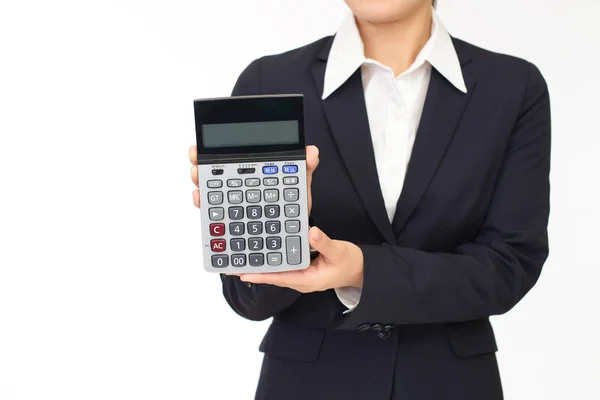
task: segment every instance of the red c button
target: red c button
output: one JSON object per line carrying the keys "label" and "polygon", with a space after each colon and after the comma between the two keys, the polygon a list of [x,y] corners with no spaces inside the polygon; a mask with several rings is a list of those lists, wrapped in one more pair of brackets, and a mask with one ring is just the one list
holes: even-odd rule
{"label": "red c button", "polygon": [[225,232],[225,225],[222,223],[217,223],[213,224],[210,224],[210,232],[212,236],[223,236]]}

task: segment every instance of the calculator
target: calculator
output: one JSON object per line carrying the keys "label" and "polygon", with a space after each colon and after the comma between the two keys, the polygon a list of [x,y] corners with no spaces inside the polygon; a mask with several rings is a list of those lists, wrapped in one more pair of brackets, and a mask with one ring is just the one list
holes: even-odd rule
{"label": "calculator", "polygon": [[275,272],[304,269],[310,265],[310,252],[308,240],[308,220],[306,164],[303,101],[303,95],[259,95],[194,100],[194,107],[197,147],[203,257],[204,268],[209,272],[230,273],[252,273]]}

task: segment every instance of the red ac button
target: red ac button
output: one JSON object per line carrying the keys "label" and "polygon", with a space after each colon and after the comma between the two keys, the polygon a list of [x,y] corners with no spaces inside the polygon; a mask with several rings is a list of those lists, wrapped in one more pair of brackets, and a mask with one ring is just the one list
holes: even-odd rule
{"label": "red ac button", "polygon": [[214,239],[216,240],[211,240],[211,248],[213,252],[222,252],[226,250],[226,240],[222,239]]}

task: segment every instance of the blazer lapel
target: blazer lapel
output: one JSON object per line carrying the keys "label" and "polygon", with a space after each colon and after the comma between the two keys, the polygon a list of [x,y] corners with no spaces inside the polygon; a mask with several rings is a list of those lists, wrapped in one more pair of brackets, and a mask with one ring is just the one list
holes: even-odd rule
{"label": "blazer lapel", "polygon": [[[439,166],[456,130],[475,87],[475,80],[463,70],[463,74],[467,88],[467,93],[463,93],[458,90],[433,68],[420,123],[418,129],[403,188],[397,204],[396,210],[392,225],[395,233],[399,233],[415,210]],[[466,64],[469,60],[463,57],[462,64]]]}
{"label": "blazer lapel", "polygon": [[[356,191],[372,221],[389,244],[396,244],[396,239],[387,215],[378,177],[364,96],[360,68],[337,90],[326,99],[321,102],[332,134]],[[317,89],[317,95],[320,99],[323,92],[323,85],[327,55],[330,46],[326,46],[319,56],[321,61],[317,61],[313,67],[311,73]]]}

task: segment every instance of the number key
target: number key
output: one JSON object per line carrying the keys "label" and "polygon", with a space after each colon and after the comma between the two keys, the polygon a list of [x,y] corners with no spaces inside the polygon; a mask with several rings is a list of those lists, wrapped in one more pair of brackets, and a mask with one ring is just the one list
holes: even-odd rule
{"label": "number key", "polygon": [[243,219],[244,215],[244,211],[243,207],[237,206],[235,207],[230,207],[228,210],[228,214],[230,219],[233,220],[239,220]]}
{"label": "number key", "polygon": [[248,232],[249,234],[256,235],[261,234],[263,230],[262,223],[263,222],[248,222],[247,224]]}
{"label": "number key", "polygon": [[281,227],[281,223],[278,221],[266,221],[265,224],[265,229],[268,235],[269,234],[276,234],[280,233]]}
{"label": "number key", "polygon": [[216,268],[223,268],[228,266],[228,256],[226,255],[213,255],[211,258],[211,262],[213,267]]}
{"label": "number key", "polygon": [[276,250],[281,248],[281,245],[282,241],[280,237],[267,237],[266,240],[266,248],[269,250]]}
{"label": "number key", "polygon": [[246,210],[247,216],[250,219],[260,219],[262,216],[262,208],[259,206],[248,206]]}
{"label": "number key", "polygon": [[245,228],[244,223],[240,222],[229,223],[229,230],[231,235],[234,236],[240,236],[244,234],[245,232]]}
{"label": "number key", "polygon": [[280,210],[279,205],[268,205],[264,207],[265,211],[265,216],[268,218],[275,218],[279,217],[280,213]]}
{"label": "number key", "polygon": [[255,237],[257,238],[249,238],[248,241],[248,246],[249,250],[253,251],[256,250],[262,250],[263,248],[263,238],[259,237]]}
{"label": "number key", "polygon": [[237,252],[245,250],[245,239],[241,238],[230,239],[230,244],[231,250]]}
{"label": "number key", "polygon": [[246,255],[244,254],[235,254],[231,256],[231,260],[232,266],[237,267],[242,267],[246,265]]}

